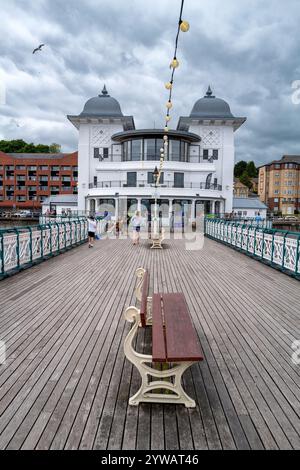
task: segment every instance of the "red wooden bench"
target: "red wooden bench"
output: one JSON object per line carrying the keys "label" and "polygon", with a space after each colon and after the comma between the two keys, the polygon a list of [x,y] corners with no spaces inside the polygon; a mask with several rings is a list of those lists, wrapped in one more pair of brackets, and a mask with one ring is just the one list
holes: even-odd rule
{"label": "red wooden bench", "polygon": [[[136,291],[136,295],[141,304],[139,309],[135,307],[130,307],[125,311],[125,316],[128,321],[134,324],[127,337],[124,344],[125,356],[136,366],[140,373],[142,381],[140,389],[128,402],[132,405],[137,405],[141,402],[170,403],[183,404],[187,407],[195,407],[195,401],[188,396],[182,387],[182,376],[186,369],[196,362],[203,360],[203,356],[201,351],[197,334],[189,313],[185,298],[183,293],[158,293],[149,298],[149,273],[142,269],[138,269],[137,274],[139,280]],[[133,341],[140,327],[145,327],[152,324],[152,355],[139,354],[133,347]]]}

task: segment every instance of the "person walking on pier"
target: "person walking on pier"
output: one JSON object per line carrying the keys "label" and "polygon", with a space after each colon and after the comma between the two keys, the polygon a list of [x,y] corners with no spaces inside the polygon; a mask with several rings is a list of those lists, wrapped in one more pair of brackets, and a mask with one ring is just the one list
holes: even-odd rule
{"label": "person walking on pier", "polygon": [[143,222],[143,220],[139,211],[136,211],[135,215],[133,216],[131,220],[131,224],[133,228],[133,245],[138,245],[140,240],[140,234],[141,226]]}
{"label": "person walking on pier", "polygon": [[89,248],[93,247],[94,239],[95,241],[95,236],[97,228],[97,224],[95,219],[94,216],[90,216],[88,220],[88,234]]}

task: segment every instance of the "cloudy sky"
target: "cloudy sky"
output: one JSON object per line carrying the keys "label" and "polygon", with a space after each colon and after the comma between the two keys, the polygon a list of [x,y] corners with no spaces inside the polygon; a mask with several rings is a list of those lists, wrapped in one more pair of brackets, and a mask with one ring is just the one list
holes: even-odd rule
{"label": "cloudy sky", "polygon": [[[172,56],[180,4],[179,0],[0,0],[1,33],[0,52],[0,139],[13,139],[20,138],[37,143],[59,142],[65,152],[77,149],[77,132],[67,120],[65,115],[81,113],[85,100],[100,93],[104,82],[111,95],[119,100],[124,114],[133,115],[137,128],[162,126],[167,94],[163,85],[169,76],[168,66]],[[300,105],[292,102],[292,83],[300,78],[300,1],[292,0],[186,0],[183,17],[191,23],[190,31],[180,36],[178,58],[181,65],[176,72],[172,126],[176,127],[179,115],[189,115],[195,101],[204,95],[208,85],[212,86],[215,95],[228,101],[234,115],[247,116],[247,122],[236,134],[236,159],[254,160],[260,163],[289,154],[300,154]],[[47,44],[42,52],[33,55],[32,50],[41,43]],[[5,105],[3,90],[4,86],[6,90]]]}

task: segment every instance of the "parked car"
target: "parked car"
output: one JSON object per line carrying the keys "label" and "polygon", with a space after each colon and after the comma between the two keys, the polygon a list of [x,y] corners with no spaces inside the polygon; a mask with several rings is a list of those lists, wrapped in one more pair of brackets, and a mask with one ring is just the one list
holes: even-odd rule
{"label": "parked car", "polygon": [[286,215],[285,220],[294,221],[298,221],[299,220],[298,217],[294,216],[287,216]]}
{"label": "parked car", "polygon": [[23,211],[16,212],[14,215],[14,217],[18,217],[22,218],[31,217],[31,211],[29,210],[21,210]]}

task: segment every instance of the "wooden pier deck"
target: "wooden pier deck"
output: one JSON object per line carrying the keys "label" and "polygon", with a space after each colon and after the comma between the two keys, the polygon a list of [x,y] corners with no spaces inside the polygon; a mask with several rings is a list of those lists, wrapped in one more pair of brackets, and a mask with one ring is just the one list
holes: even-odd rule
{"label": "wooden pier deck", "polygon": [[[300,282],[211,240],[206,240],[202,251],[185,251],[183,241],[168,240],[163,251],[151,251],[147,242],[136,248],[127,240],[101,240],[90,250],[84,245],[34,267],[0,283],[0,340],[7,342],[7,362],[0,367],[0,449],[182,449],[300,449],[300,366],[292,363],[292,342],[300,339]],[[149,268],[151,276],[151,290],[167,292],[184,291],[203,349],[205,360],[191,368],[184,376],[186,390],[197,402],[196,409],[186,409],[182,406],[144,404],[137,407],[128,407],[128,399],[139,387],[138,373],[124,357],[123,342],[130,326],[123,318],[124,308],[132,303],[135,280],[135,269],[140,266]],[[150,332],[141,331],[138,342],[141,349],[147,350]]]}

